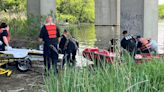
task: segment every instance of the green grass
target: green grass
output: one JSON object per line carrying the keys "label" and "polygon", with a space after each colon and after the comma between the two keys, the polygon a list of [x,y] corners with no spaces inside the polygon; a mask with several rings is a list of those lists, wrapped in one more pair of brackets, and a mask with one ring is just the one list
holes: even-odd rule
{"label": "green grass", "polygon": [[114,64],[105,63],[102,67],[95,67],[94,70],[90,70],[92,69],[85,67],[87,68],[80,69],[72,67],[67,67],[67,69],[63,71],[60,72],[58,76],[54,76],[53,74],[50,74],[50,76],[45,78],[45,83],[46,89],[45,87],[46,92],[164,92],[164,72],[163,74],[164,68],[164,59],[154,59],[150,62],[148,62],[141,64],[135,64],[132,60],[131,62],[132,59],[128,57],[123,57],[124,63],[119,63],[117,59]]}

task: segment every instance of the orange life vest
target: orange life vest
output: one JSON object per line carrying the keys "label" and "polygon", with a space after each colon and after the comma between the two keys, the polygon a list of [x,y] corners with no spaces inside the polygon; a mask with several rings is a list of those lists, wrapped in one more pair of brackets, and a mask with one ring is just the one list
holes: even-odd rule
{"label": "orange life vest", "polygon": [[138,40],[142,43],[142,47],[140,49],[143,51],[147,49],[150,49],[150,44],[148,40],[144,38],[140,38],[140,40]]}
{"label": "orange life vest", "polygon": [[54,24],[48,24],[50,25],[45,25],[46,29],[48,33],[49,38],[56,38],[57,31],[56,30],[56,25]]}

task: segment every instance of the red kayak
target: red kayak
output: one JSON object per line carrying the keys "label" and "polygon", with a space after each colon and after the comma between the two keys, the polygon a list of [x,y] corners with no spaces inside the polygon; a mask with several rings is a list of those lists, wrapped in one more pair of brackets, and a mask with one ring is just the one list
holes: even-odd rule
{"label": "red kayak", "polygon": [[[113,52],[112,52],[105,50],[101,50],[98,48],[87,48],[83,50],[83,56],[88,59],[92,61],[98,61],[96,60],[108,62],[112,63],[114,59],[116,56],[117,55]],[[135,56],[135,60],[137,64],[140,64],[144,62],[142,61],[151,61],[151,59],[156,58],[157,59],[164,58],[164,54],[136,54]]]}

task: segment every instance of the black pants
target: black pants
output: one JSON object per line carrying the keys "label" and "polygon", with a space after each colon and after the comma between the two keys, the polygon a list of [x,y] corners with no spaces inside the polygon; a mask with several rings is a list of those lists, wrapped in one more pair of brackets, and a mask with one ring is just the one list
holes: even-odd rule
{"label": "black pants", "polygon": [[143,49],[142,53],[150,53],[150,50],[148,49],[144,50]]}
{"label": "black pants", "polygon": [[[62,65],[63,65],[63,68],[66,62],[68,62],[69,64],[72,63],[74,65],[75,64],[75,60],[76,60],[76,52],[77,52],[77,50],[71,51],[71,50],[65,50],[65,51],[63,51],[64,53],[63,54],[65,55],[63,56],[63,64]],[[71,54],[73,54],[71,55]],[[71,57],[72,56],[72,57]]]}
{"label": "black pants", "polygon": [[[51,47],[50,49],[50,46],[45,47],[44,45],[44,60],[45,70],[49,70],[48,71],[52,68],[54,69],[54,72],[58,73],[57,65],[58,59],[58,52],[54,51]],[[54,49],[57,49],[57,45],[52,45],[56,48]]]}

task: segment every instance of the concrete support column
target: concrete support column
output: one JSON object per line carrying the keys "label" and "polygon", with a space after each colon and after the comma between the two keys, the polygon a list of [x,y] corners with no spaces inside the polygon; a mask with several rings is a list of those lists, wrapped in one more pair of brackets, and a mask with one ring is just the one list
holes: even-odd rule
{"label": "concrete support column", "polygon": [[28,15],[41,16],[46,16],[52,13],[54,13],[55,15],[56,9],[56,1],[54,0],[27,0],[27,4],[28,6],[27,11]]}
{"label": "concrete support column", "polygon": [[101,48],[106,49],[108,48],[110,44],[110,40],[113,39],[119,39],[120,35],[120,0],[95,0],[95,13],[96,17],[95,21],[96,35],[97,40],[95,44],[97,48],[98,47]]}
{"label": "concrete support column", "polygon": [[143,33],[144,25],[143,27],[144,23],[144,0],[121,0],[121,34],[123,30],[127,30],[130,34],[139,35],[143,36],[144,32]]}
{"label": "concrete support column", "polygon": [[157,40],[158,38],[158,0],[121,0],[121,33],[124,30],[128,30],[130,34],[136,35],[140,35],[147,38],[151,38]]}
{"label": "concrete support column", "polygon": [[144,35],[143,36],[147,38],[151,38],[157,41],[158,41],[158,0],[144,0]]}
{"label": "concrete support column", "polygon": [[29,30],[40,30],[40,28],[45,22],[45,20],[46,16],[50,15],[55,18],[56,7],[56,3],[55,0],[27,0],[27,7],[28,5],[27,10],[27,14],[29,22]]}

